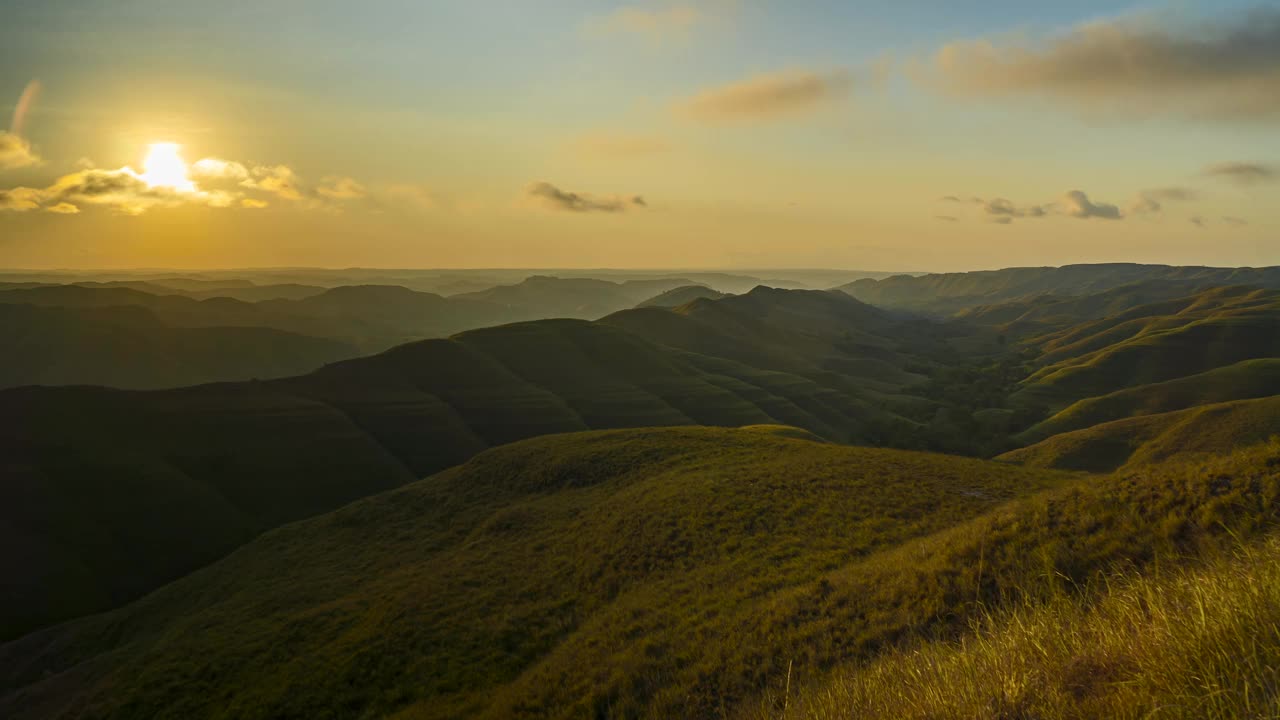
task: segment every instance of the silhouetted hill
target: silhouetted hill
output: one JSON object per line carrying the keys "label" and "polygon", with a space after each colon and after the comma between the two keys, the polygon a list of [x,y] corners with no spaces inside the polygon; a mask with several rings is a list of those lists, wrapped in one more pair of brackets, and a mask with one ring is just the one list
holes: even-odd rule
{"label": "silhouetted hill", "polygon": [[714,299],[725,298],[725,294],[701,285],[688,285],[669,290],[638,304],[637,307],[649,307],[674,308],[701,298]]}
{"label": "silhouetted hill", "polygon": [[420,482],[266,534],[223,560],[123,608],[37,633],[0,647],[0,713],[13,718],[128,714],[152,717],[310,717],[338,707],[346,715],[438,718],[723,717],[765,691],[809,687],[837,663],[866,663],[912,636],[953,641],[998,602],[1024,603],[1094,587],[1117,566],[1139,571],[1164,558],[1211,550],[1225,540],[1248,539],[1280,520],[1280,446],[1260,447],[1225,458],[1156,466],[1105,478],[1077,478],[985,461],[817,443],[791,430],[681,428],[561,435],[505,446]]}
{"label": "silhouetted hill", "polygon": [[333,340],[307,337],[268,328],[242,327],[171,328],[160,321],[153,312],[139,306],[69,308],[0,304],[0,331],[6,339],[6,352],[0,356],[0,388],[24,385],[98,385],[138,389],[173,387],[219,381],[287,377],[309,372],[331,362],[357,356],[356,348]]}
{"label": "silhouetted hill", "polygon": [[1126,264],[1094,264],[1057,267],[1012,268],[1000,270],[913,276],[902,275],[879,280],[863,279],[837,288],[861,300],[879,306],[949,314],[970,308],[1047,294],[1064,296],[1095,294],[1129,284],[1150,281],[1169,281],[1193,284],[1197,287],[1233,285],[1249,285],[1261,287],[1280,287],[1280,267],[1256,268],[1221,268]]}
{"label": "silhouetted hill", "polygon": [[535,275],[518,284],[495,287],[484,291],[452,296],[456,300],[482,301],[503,306],[518,320],[546,318],[572,318],[593,320],[622,309],[629,308],[658,293],[691,284],[687,279],[630,280],[621,283],[588,278],[563,278]]}

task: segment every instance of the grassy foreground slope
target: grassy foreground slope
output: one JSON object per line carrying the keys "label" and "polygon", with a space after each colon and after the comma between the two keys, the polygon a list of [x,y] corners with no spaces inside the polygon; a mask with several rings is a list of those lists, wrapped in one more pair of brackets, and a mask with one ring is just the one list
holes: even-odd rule
{"label": "grassy foreground slope", "polygon": [[267,528],[325,511],[456,464],[489,447],[543,434],[607,428],[697,424],[727,426],[767,423],[793,424],[837,440],[857,440],[874,411],[855,399],[806,378],[662,347],[615,327],[565,320],[510,325],[402,346],[381,355],[338,363],[302,377],[148,392],[113,391],[101,388],[27,388],[0,392],[0,531],[25,551],[0,554],[0,637],[6,638],[61,619],[112,607],[217,558]]}
{"label": "grassy foreground slope", "polygon": [[1280,540],[1275,537],[1193,567],[1146,576],[1138,575],[1112,580],[1101,595],[1086,603],[1065,593],[983,618],[976,634],[956,642],[933,642],[890,653],[866,667],[848,669],[790,695],[781,714],[776,692],[755,712],[743,712],[743,718],[786,720],[990,718],[1036,718],[1042,720],[1184,718],[1280,718]]}
{"label": "grassy foreground slope", "polygon": [[318,518],[276,529],[231,556],[124,608],[36,633],[0,647],[0,713],[7,717],[243,717],[392,716],[410,718],[721,717],[763,692],[807,685],[840,663],[872,659],[909,637],[959,638],[994,602],[1052,597],[1123,567],[1140,570],[1159,558],[1179,557],[1264,533],[1280,519],[1280,445],[1262,446],[1230,456],[1147,467],[1115,476],[1078,479],[975,460],[820,444],[777,429],[724,430],[707,428],[616,431],[541,438],[486,452],[463,466]]}
{"label": "grassy foreground slope", "polygon": [[1280,396],[1199,406],[1179,411],[1130,418],[1054,435],[1038,443],[1000,455],[997,459],[1035,467],[1105,472],[1130,464],[1158,462],[1179,454],[1220,454],[1280,436]]}
{"label": "grassy foreground slope", "polygon": [[[760,427],[737,430],[706,428],[648,429],[548,436],[487,451],[458,468],[317,518],[275,529],[226,558],[123,608],[37,633],[0,647],[0,715],[7,717],[261,717],[380,716],[400,711],[411,717],[640,715],[648,711],[707,713],[777,672],[778,656],[828,619],[815,613],[832,592],[824,577],[881,550],[947,528],[1007,501],[1064,482],[1062,475],[983,461],[822,443],[795,429]],[[742,645],[733,641],[749,617],[756,627]],[[850,649],[813,647],[813,656]]]}

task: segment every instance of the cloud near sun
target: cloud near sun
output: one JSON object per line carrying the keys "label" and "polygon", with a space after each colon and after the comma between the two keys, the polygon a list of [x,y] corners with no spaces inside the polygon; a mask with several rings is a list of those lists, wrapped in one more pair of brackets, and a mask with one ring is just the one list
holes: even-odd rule
{"label": "cloud near sun", "polygon": [[[216,158],[205,158],[188,165],[181,156],[179,146],[169,143],[152,144],[141,172],[127,166],[116,169],[90,167],[62,176],[45,188],[18,187],[0,190],[0,211],[41,211],[59,214],[76,214],[85,206],[102,206],[127,215],[140,215],[155,208],[191,205],[215,208],[262,208],[270,204],[261,196],[268,195],[278,199],[311,207],[332,207],[334,203],[364,197],[364,188],[350,178],[327,178],[318,187],[306,183],[289,167],[281,165],[248,167],[240,163]],[[10,147],[4,137],[0,137],[0,148]]]}

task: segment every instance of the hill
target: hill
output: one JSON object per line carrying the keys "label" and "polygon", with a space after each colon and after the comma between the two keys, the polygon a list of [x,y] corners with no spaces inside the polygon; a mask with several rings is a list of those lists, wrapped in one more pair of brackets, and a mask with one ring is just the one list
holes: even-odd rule
{"label": "hill", "polygon": [[672,289],[639,303],[637,307],[648,307],[675,308],[701,298],[718,299],[727,295],[702,285],[689,285]]}
{"label": "hill", "polygon": [[137,389],[175,387],[220,381],[276,378],[304,374],[332,362],[357,356],[356,348],[333,340],[308,337],[269,328],[249,327],[171,328],[160,321],[153,312],[138,306],[125,306],[81,309],[0,304],[0,331],[7,340],[7,352],[0,356],[0,388],[28,385],[58,385],[85,384]]}
{"label": "hill", "polygon": [[1033,442],[1055,435],[1129,417],[1165,413],[1197,406],[1238,400],[1280,395],[1280,359],[1269,358],[1245,361],[1169,381],[1139,386],[1079,401],[1022,433],[1021,440]]}
{"label": "hill", "polygon": [[1272,500],[1280,491],[1280,446],[1266,446],[1225,458],[1160,466],[1107,478],[1080,479],[975,460],[823,444],[770,428],[723,430],[710,428],[618,431],[541,438],[485,452],[465,465],[324,516],[274,530],[215,564],[122,609],[43,631],[0,647],[0,713],[13,718],[129,714],[159,717],[303,717],[337,708],[352,716],[555,718],[582,717],[721,717],[770,688],[803,687],[838,662],[867,661],[908,637],[958,638],[992,603],[1070,593],[1121,566],[1143,569],[1160,556],[1206,551],[1230,536],[1248,539],[1280,518]]}
{"label": "hill", "polygon": [[861,300],[882,307],[923,311],[948,315],[965,309],[1043,295],[1073,296],[1095,294],[1133,283],[1152,281],[1169,281],[1192,284],[1200,288],[1231,285],[1244,285],[1273,288],[1280,287],[1280,267],[1256,268],[1219,268],[1115,263],[1045,267],[1013,268],[990,271],[932,274],[920,276],[901,275],[883,279],[862,279],[836,288]]}
{"label": "hill", "polygon": [[1280,658],[1280,541],[1275,536],[1206,562],[1145,575],[1119,576],[1092,597],[1080,598],[1064,593],[1034,605],[1002,609],[983,617],[974,636],[951,642],[923,642],[889,653],[866,666],[844,668],[813,684],[744,712],[741,720],[893,717],[908,720],[931,720],[935,718],[1027,717],[1057,720],[1080,718],[1146,718],[1191,713],[1200,718],[1270,718],[1280,699],[1274,677]]}
{"label": "hill", "polygon": [[655,294],[692,284],[688,279],[652,279],[615,282],[591,278],[565,278],[535,275],[517,284],[500,286],[483,291],[455,295],[450,299],[480,301],[505,307],[516,320],[547,318],[571,318],[595,320],[616,311],[632,307]]}
{"label": "hill", "polygon": [[998,459],[1034,467],[1105,472],[1124,466],[1160,461],[1181,454],[1221,454],[1280,435],[1280,396],[1198,406],[1174,412],[1142,416],[1098,424],[1083,429],[1054,435],[1032,445],[1001,455]]}
{"label": "hill", "polygon": [[[13,599],[0,608],[0,638],[85,612],[106,609],[192,570],[268,527],[322,512],[378,490],[449,467],[488,447],[544,434],[607,428],[695,424],[731,426],[765,423],[793,424],[837,441],[869,441],[894,416],[808,378],[660,346],[616,327],[571,319],[500,326],[402,346],[380,355],[332,364],[306,376],[264,382],[232,383],[156,392],[125,392],[91,388],[28,388],[0,393],[0,444],[0,524],[14,528],[29,551],[0,557],[0,590]],[[201,504],[207,496],[224,499],[253,522],[228,521],[210,537],[171,543],[170,526],[205,528]],[[169,507],[154,527],[141,520],[155,507]],[[33,563],[30,557],[57,556],[57,562]],[[146,488],[116,496],[119,487]],[[106,495],[112,502],[85,502]]]}
{"label": "hill", "polygon": [[[1061,476],[979,461],[820,443],[792,429],[648,429],[545,437],[489,451],[458,468],[328,515],[275,530],[221,561],[116,612],[71,623],[0,648],[0,713],[8,717],[130,713],[159,717],[301,717],[339,708],[352,715],[385,715],[409,706],[420,717],[457,717],[488,709],[493,716],[578,716],[614,705],[614,713],[641,711],[649,701],[668,708],[721,661],[759,663],[767,649],[723,645],[744,611],[755,611],[765,624],[782,626],[767,608],[797,588],[809,593],[825,574],[880,550],[949,526],[1001,503],[1063,481]],[[577,678],[549,683],[537,676],[560,672],[575,663]],[[188,684],[201,677],[199,694]]]}

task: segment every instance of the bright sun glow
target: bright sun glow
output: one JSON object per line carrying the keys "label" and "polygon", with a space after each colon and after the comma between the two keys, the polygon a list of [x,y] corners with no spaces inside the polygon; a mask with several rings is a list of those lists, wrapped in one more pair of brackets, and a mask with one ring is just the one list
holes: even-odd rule
{"label": "bright sun glow", "polygon": [[149,152],[143,164],[144,172],[138,176],[151,187],[169,188],[178,192],[194,192],[195,185],[188,175],[188,166],[179,153],[180,146],[175,143],[154,143],[149,146]]}

